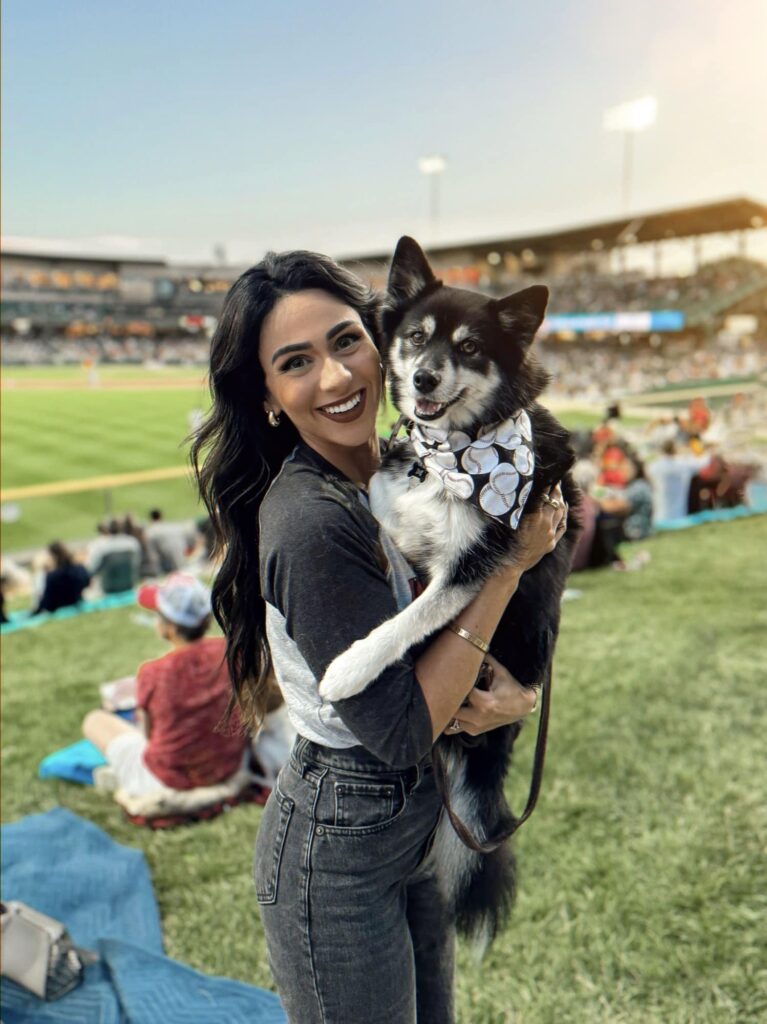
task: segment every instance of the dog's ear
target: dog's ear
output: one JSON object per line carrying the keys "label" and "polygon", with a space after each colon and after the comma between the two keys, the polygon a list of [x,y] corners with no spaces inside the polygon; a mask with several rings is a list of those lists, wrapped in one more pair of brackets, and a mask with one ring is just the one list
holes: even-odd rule
{"label": "dog's ear", "polygon": [[436,282],[425,255],[416,241],[408,236],[403,236],[398,242],[392,259],[387,286],[387,304],[392,307],[409,303]]}
{"label": "dog's ear", "polygon": [[509,334],[526,350],[531,344],[536,332],[543,321],[549,295],[548,289],[542,285],[535,285],[499,300],[496,304],[497,313],[502,329]]}

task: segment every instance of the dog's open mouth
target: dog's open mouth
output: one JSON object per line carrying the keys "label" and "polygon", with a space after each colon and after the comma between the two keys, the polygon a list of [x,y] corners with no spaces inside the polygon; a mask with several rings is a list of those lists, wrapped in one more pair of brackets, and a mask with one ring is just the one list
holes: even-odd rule
{"label": "dog's open mouth", "polygon": [[431,401],[419,396],[415,400],[415,415],[420,419],[428,421],[436,419],[443,415],[447,408],[451,406],[461,398],[463,392],[461,392],[448,402],[439,403]]}

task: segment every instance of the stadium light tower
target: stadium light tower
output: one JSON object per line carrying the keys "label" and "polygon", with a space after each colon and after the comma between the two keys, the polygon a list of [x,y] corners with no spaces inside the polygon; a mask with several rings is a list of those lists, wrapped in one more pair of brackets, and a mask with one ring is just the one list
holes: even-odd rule
{"label": "stadium light tower", "polygon": [[439,221],[439,184],[440,178],[447,166],[446,158],[438,153],[418,158],[418,170],[429,179],[429,212],[431,243],[436,243]]}
{"label": "stadium light tower", "polygon": [[604,131],[622,133],[624,139],[622,177],[622,213],[628,213],[630,209],[633,168],[633,141],[634,135],[652,126],[657,118],[657,98],[649,95],[644,97],[617,105],[605,111],[603,119]]}

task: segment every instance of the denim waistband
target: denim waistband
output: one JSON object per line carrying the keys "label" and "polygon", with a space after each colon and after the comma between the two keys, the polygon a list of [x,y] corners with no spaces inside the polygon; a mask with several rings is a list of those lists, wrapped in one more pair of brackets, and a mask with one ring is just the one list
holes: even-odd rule
{"label": "denim waistband", "polygon": [[425,773],[430,773],[432,769],[430,753],[418,764],[405,769],[394,768],[375,758],[371,753],[361,746],[346,748],[331,748],[318,744],[299,735],[296,739],[290,758],[294,767],[303,775],[302,768],[309,763],[350,773],[375,774],[394,779],[401,778],[405,783],[416,784]]}

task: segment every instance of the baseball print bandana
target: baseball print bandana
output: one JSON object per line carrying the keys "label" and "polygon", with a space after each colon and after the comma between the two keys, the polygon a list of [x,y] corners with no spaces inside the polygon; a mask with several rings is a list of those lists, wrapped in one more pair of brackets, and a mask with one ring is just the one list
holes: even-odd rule
{"label": "baseball print bandana", "polygon": [[487,514],[516,530],[531,490],[534,467],[531,421],[526,411],[522,411],[493,426],[479,428],[475,438],[460,430],[448,430],[415,423],[409,427],[409,437],[425,470],[439,481],[446,492],[471,503]]}

